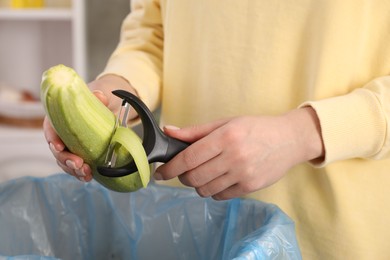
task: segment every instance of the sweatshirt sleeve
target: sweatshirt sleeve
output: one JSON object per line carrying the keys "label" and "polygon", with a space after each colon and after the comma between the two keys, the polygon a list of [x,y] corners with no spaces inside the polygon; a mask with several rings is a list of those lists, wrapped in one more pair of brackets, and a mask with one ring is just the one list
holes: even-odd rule
{"label": "sweatshirt sleeve", "polygon": [[317,113],[320,122],[323,140],[325,148],[325,159],[321,162],[313,162],[315,166],[321,167],[335,161],[354,158],[375,159],[390,158],[390,138],[389,134],[390,120],[390,76],[385,76],[376,79],[370,82],[363,87],[356,89],[345,95],[322,100],[305,102],[301,106],[311,106]]}
{"label": "sweatshirt sleeve", "polygon": [[112,54],[104,70],[98,77],[108,74],[113,74],[118,75],[126,79],[136,89],[139,96],[148,106],[152,110],[158,107],[161,85],[163,46],[163,31],[159,0],[131,0],[131,12],[122,23],[120,41],[117,47]]}

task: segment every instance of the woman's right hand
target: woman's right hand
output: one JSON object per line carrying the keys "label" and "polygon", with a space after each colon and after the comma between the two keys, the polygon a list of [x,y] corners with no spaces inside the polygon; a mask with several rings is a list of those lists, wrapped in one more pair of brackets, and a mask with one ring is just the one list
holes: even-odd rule
{"label": "woman's right hand", "polygon": [[[43,127],[44,134],[49,147],[55,158],[59,167],[67,173],[75,177],[81,181],[87,182],[92,180],[92,172],[90,166],[84,162],[84,159],[68,151],[65,145],[55,131],[51,124],[50,119],[46,116],[44,120]],[[114,96],[111,92],[116,89],[123,89],[136,94],[136,92],[132,86],[124,79],[115,75],[106,75],[88,84],[89,87],[96,97],[112,111],[116,114],[119,110],[122,102],[122,100]],[[129,115],[129,118],[134,118],[137,116],[135,112]]]}

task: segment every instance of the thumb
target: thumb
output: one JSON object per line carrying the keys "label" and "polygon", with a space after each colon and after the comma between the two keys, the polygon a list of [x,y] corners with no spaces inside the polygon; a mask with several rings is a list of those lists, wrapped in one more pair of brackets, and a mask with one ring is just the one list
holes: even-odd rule
{"label": "thumb", "polygon": [[201,125],[196,125],[183,128],[181,128],[171,125],[167,125],[163,127],[164,132],[168,135],[174,138],[184,141],[192,143],[206,136],[218,128],[225,124],[228,120],[229,119],[224,119],[226,120],[221,120]]}
{"label": "thumb", "polygon": [[94,90],[92,91],[95,96],[106,106],[107,106],[109,102],[108,103],[108,99],[106,95],[100,90]]}

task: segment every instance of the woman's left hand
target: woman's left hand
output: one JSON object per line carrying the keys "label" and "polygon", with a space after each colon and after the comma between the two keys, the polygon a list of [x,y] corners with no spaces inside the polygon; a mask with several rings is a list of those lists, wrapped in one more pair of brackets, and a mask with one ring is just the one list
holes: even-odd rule
{"label": "woman's left hand", "polygon": [[309,107],[294,110],[282,116],[245,116],[213,122],[208,124],[180,129],[173,127],[164,127],[165,133],[175,138],[192,143],[191,145],[168,162],[156,169],[155,178],[161,180],[167,180],[176,177],[185,185],[195,188],[198,194],[203,197],[212,197],[218,200],[228,199],[244,195],[269,186],[283,177],[291,167],[302,162],[322,157],[324,152],[318,119],[314,110]]}

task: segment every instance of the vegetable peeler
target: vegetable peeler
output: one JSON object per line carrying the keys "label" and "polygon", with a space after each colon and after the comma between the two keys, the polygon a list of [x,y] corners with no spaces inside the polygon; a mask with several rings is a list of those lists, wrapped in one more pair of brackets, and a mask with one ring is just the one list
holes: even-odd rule
{"label": "vegetable peeler", "polygon": [[[116,96],[123,99],[122,106],[116,121],[115,130],[121,123],[122,127],[127,125],[127,118],[130,107],[134,108],[140,117],[143,127],[143,138],[142,144],[146,152],[149,163],[160,162],[167,162],[180,152],[189,146],[189,144],[180,140],[168,136],[161,130],[152,113],[144,103],[136,96],[124,90],[114,90],[112,93]],[[137,167],[133,161],[126,165],[121,167],[115,167],[116,156],[115,151],[115,145],[109,145],[104,166],[98,166],[97,169],[100,174],[107,177],[122,177],[137,172]],[[121,120],[119,119],[122,113],[123,116]]]}

